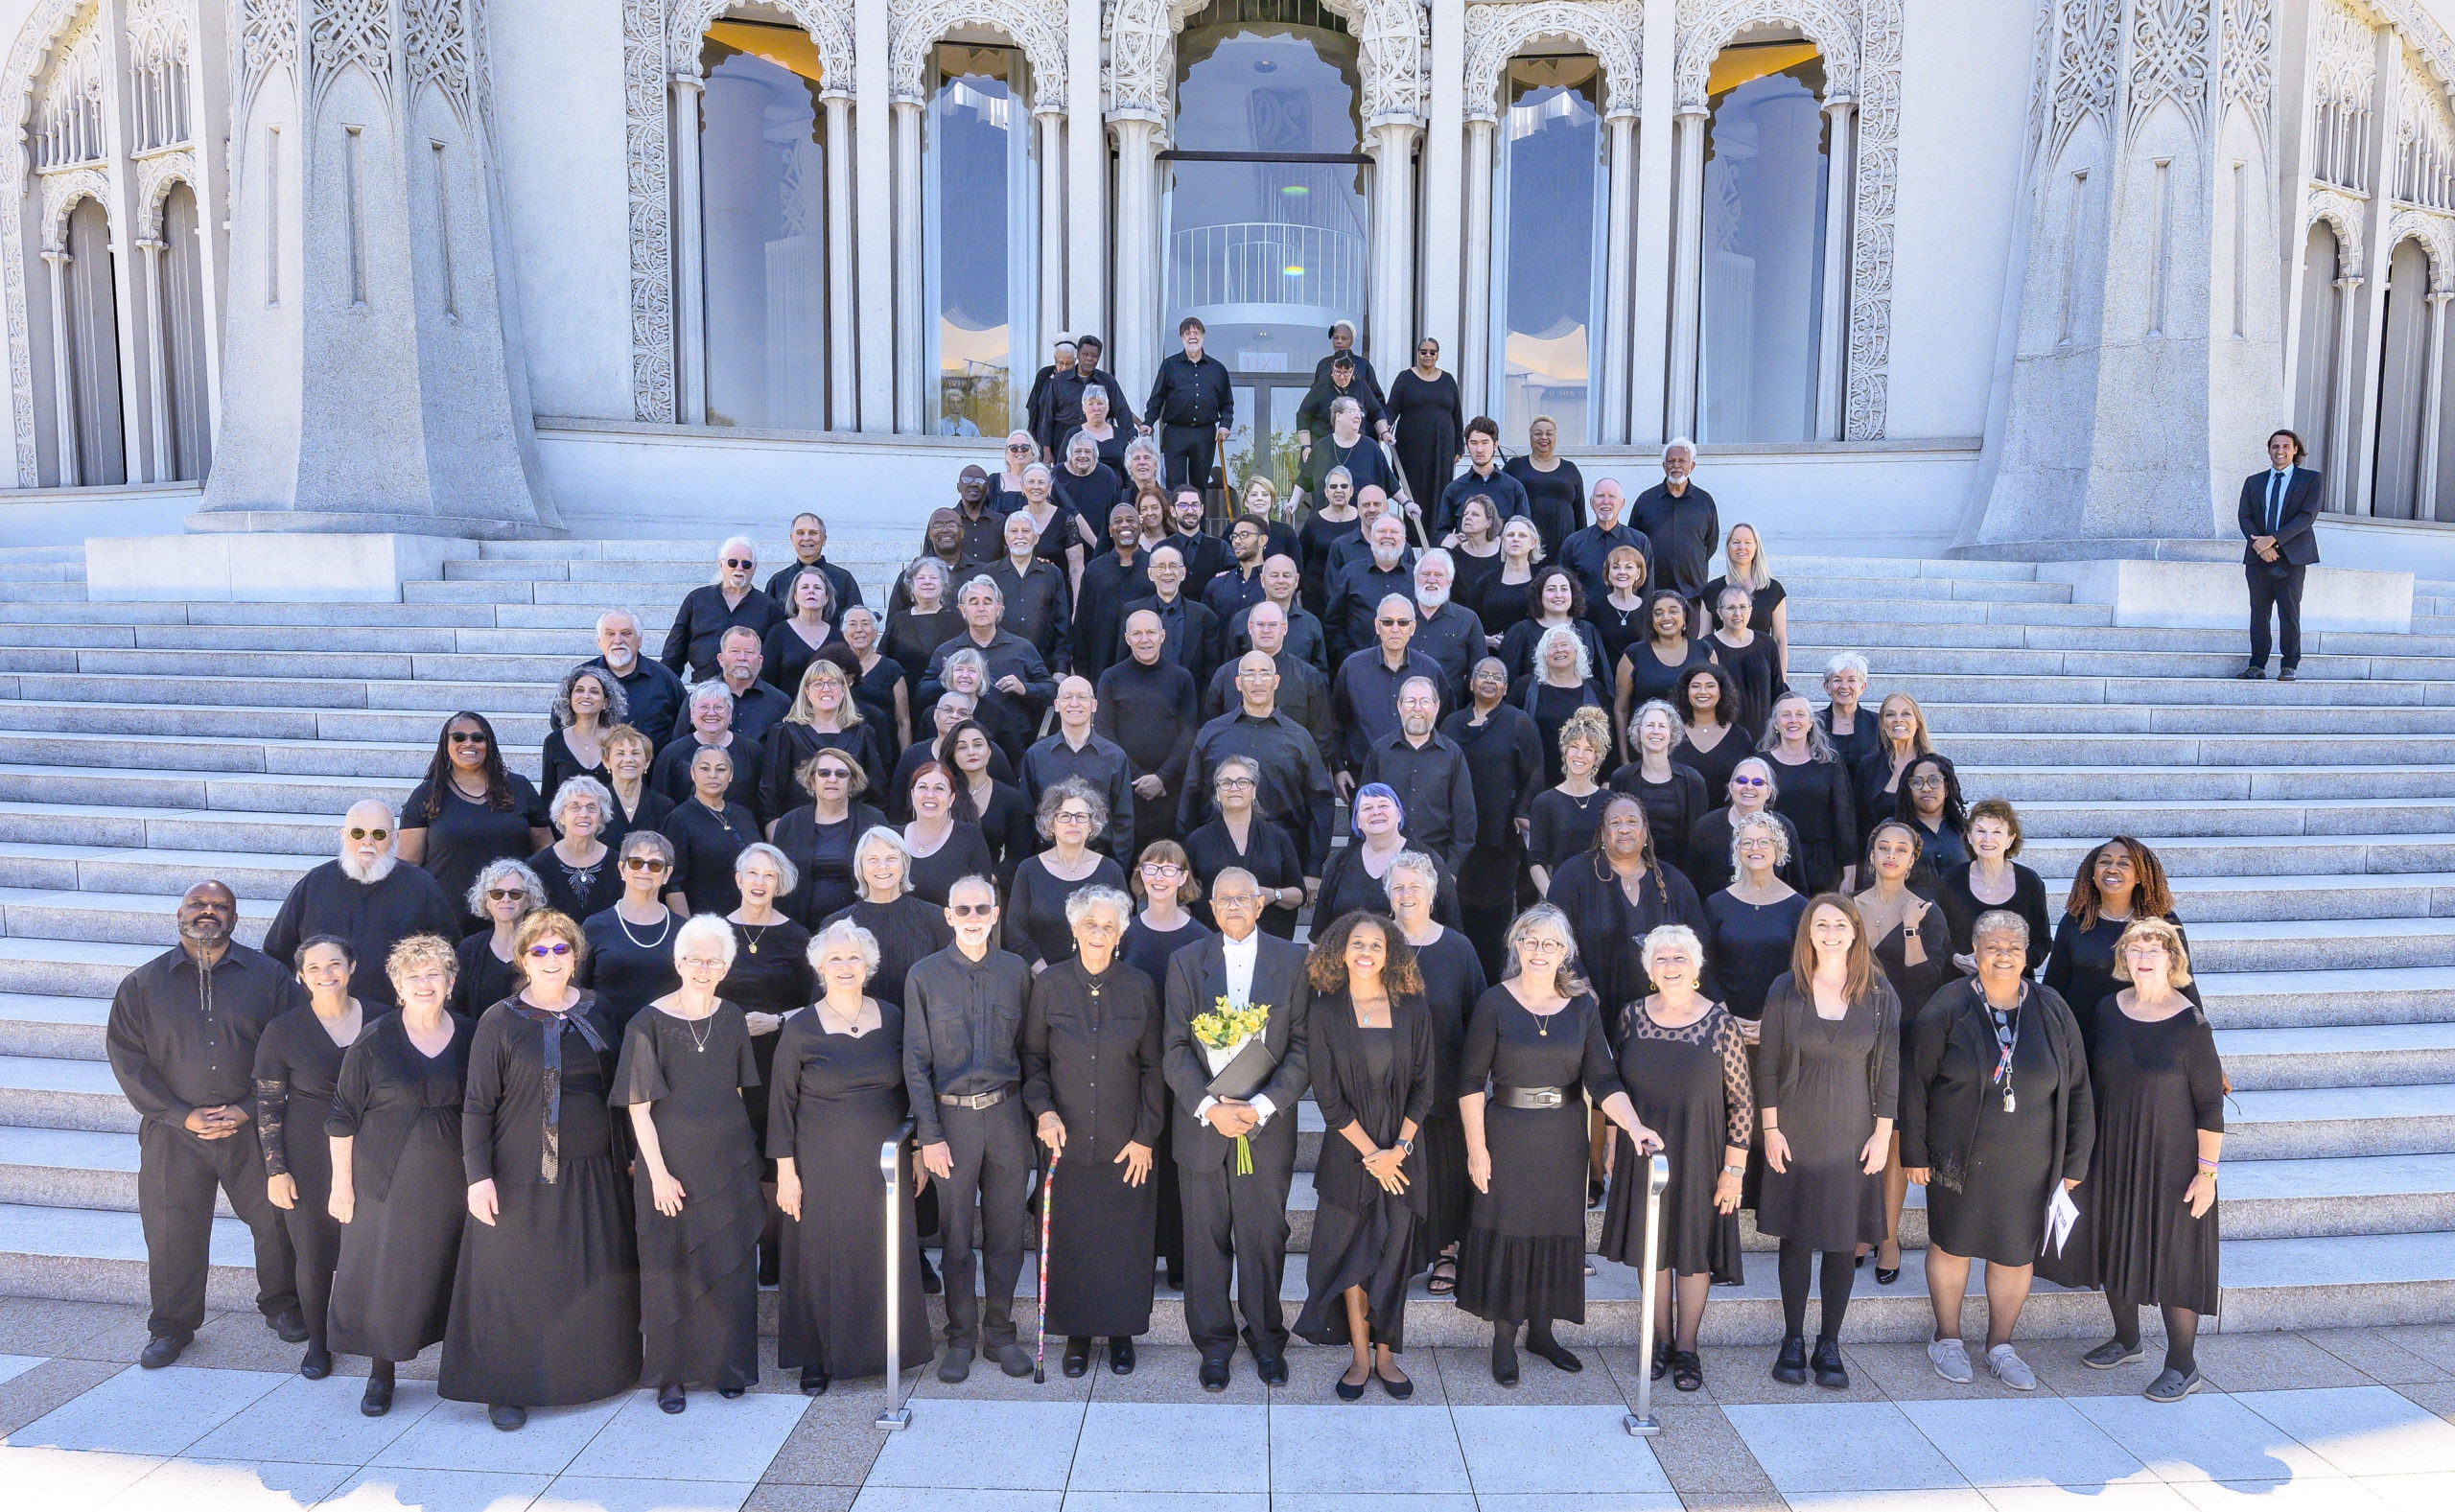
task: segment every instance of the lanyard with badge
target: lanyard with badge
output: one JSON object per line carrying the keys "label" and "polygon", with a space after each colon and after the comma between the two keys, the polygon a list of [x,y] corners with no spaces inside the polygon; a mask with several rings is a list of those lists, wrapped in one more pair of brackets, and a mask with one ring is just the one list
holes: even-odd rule
{"label": "lanyard with badge", "polygon": [[2017,1111],[2017,1101],[2012,1082],[2012,1070],[2021,1032],[2018,1002],[2012,1011],[1999,1010],[1985,1000],[1983,986],[1973,982],[1973,989],[1990,1014],[1999,1047],[1999,1058],[1990,1082],[2000,1088],[2003,1113],[2011,1114]]}

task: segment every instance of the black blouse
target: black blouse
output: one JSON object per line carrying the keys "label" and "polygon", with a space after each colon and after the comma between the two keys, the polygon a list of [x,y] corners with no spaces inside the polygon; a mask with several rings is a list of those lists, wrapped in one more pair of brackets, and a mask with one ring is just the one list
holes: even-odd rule
{"label": "black blouse", "polygon": [[913,965],[952,943],[952,932],[942,907],[907,892],[891,903],[882,904],[863,899],[824,920],[823,924],[845,919],[869,931],[879,948],[879,964],[867,988],[869,996],[900,1009],[906,976]]}
{"label": "black blouse", "polygon": [[1999,905],[1977,900],[1970,885],[1975,861],[1966,861],[1943,871],[1936,899],[1951,926],[1954,954],[1972,954],[1974,924],[1982,914],[2000,908],[2019,914],[2029,925],[2025,970],[2033,976],[2046,962],[2052,950],[2052,925],[2048,916],[2044,882],[2034,871],[2016,862],[2009,863],[2014,881],[2012,897]]}
{"label": "black blouse", "polygon": [[821,824],[812,805],[806,804],[786,811],[776,823],[771,841],[791,860],[798,872],[797,888],[777,905],[790,917],[811,925],[849,906],[859,894],[859,883],[854,873],[853,853],[859,839],[870,828],[886,825],[885,815],[865,803],[851,803],[845,819]]}
{"label": "black blouse", "polygon": [[1717,805],[1709,802],[1702,776],[1692,767],[1672,763],[1667,780],[1655,783],[1645,779],[1641,760],[1619,767],[1609,779],[1612,790],[1636,797],[1645,810],[1657,859],[1667,866],[1685,871],[1689,860],[1688,844],[1697,822]]}
{"label": "black blouse", "polygon": [[426,836],[423,869],[433,875],[456,908],[461,908],[480,870],[497,859],[526,860],[535,849],[530,830],[550,828],[544,801],[527,779],[517,773],[506,773],[511,798],[508,809],[496,810],[483,802],[465,798],[447,780],[439,800],[430,784],[421,780],[400,810],[399,823],[403,831],[423,830]]}
{"label": "black blouse", "polygon": [[1544,790],[1533,799],[1527,846],[1529,863],[1555,872],[1570,857],[1592,849],[1606,805],[1615,793],[1604,786],[1581,797],[1573,796],[1555,786]]}
{"label": "black blouse", "polygon": [[631,925],[610,907],[585,919],[581,929],[589,950],[578,981],[598,993],[600,1011],[618,1031],[647,1003],[676,989],[680,985],[673,942],[681,920],[668,910],[665,920],[653,925]]}
{"label": "black blouse", "polygon": [[783,1015],[812,1003],[816,995],[814,972],[806,958],[812,933],[789,918],[765,925],[746,925],[727,918],[736,947],[734,962],[718,987],[719,997],[744,1011]]}
{"label": "black blouse", "polygon": [[490,926],[461,939],[456,947],[458,965],[449,1005],[452,1013],[475,1021],[487,1008],[520,990],[524,978],[516,963],[503,960],[493,952],[493,932]]}
{"label": "black blouse", "polygon": [[691,915],[728,913],[739,905],[740,897],[734,868],[742,850],[760,838],[756,821],[746,807],[730,801],[720,814],[693,796],[677,806],[661,828],[675,849],[675,865],[666,883],[666,892],[682,892]]}
{"label": "black blouse", "polygon": [[[312,1006],[302,1005],[271,1020],[258,1040],[253,1074],[256,1089],[255,1124],[267,1175],[290,1174],[285,1130],[292,1095],[311,1103],[329,1104],[334,1094],[346,1051],[335,1042]],[[362,1005],[361,1034],[374,1013]],[[322,1130],[311,1128],[300,1131],[307,1137],[321,1139]]]}
{"label": "black blouse", "polygon": [[[1187,836],[1184,843],[1194,874],[1205,895],[1191,910],[1205,926],[1216,927],[1206,896],[1220,872],[1232,867],[1249,871],[1265,891],[1302,887],[1305,873],[1296,844],[1281,826],[1255,818],[1248,823],[1246,850],[1238,851],[1223,819],[1216,817]],[[1258,926],[1279,939],[1292,939],[1299,911],[1271,903],[1264,908]]]}
{"label": "black blouse", "polygon": [[549,847],[529,858],[528,864],[544,882],[549,905],[575,920],[583,920],[610,906],[621,896],[622,889],[616,849],[607,845],[596,864],[583,870],[564,861],[554,847]]}
{"label": "black blouse", "polygon": [[1125,891],[1127,883],[1123,871],[1113,859],[1100,855],[1091,873],[1079,881],[1065,881],[1049,871],[1041,854],[1024,858],[1017,869],[1003,919],[1003,945],[1032,965],[1071,960],[1077,948],[1064,913],[1065,902],[1077,889],[1097,884]]}
{"label": "black blouse", "polygon": [[1581,1086],[1596,1105],[1625,1090],[1604,1036],[1597,1003],[1590,994],[1578,993],[1562,1009],[1548,1016],[1531,1013],[1504,984],[1485,992],[1468,1023],[1461,1058],[1458,1089],[1461,1096],[1485,1094],[1492,1087],[1538,1088]]}
{"label": "black blouse", "polygon": [[995,862],[978,825],[963,821],[954,821],[947,840],[932,854],[912,856],[909,872],[910,892],[943,910],[952,884],[968,875],[979,875],[996,880]]}
{"label": "black blouse", "polygon": [[413,1132],[423,1122],[433,1121],[450,1141],[461,1142],[466,1082],[478,1027],[466,1019],[447,1014],[452,1038],[441,1053],[430,1058],[410,1041],[401,1014],[395,1011],[369,1023],[344,1056],[324,1131],[331,1137],[353,1139],[353,1180],[358,1190],[380,1201],[387,1195],[395,1169]]}
{"label": "black blouse", "polygon": [[563,1014],[541,1016],[513,997],[487,1008],[470,1038],[461,1141],[466,1180],[520,1185],[556,1183],[566,1161],[607,1155],[615,1150],[615,1128],[605,1101],[619,1054],[619,1040],[598,1009],[595,994],[582,990],[576,1003]]}

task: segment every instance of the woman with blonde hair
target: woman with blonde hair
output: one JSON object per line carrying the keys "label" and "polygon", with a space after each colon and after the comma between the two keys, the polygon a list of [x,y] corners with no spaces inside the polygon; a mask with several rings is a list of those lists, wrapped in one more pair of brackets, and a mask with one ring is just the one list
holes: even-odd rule
{"label": "woman with blonde hair", "polygon": [[1935,753],[1922,708],[1910,693],[1896,690],[1882,701],[1875,719],[1876,738],[1874,748],[1861,760],[1855,774],[1862,830],[1871,830],[1874,823],[1887,817],[1909,817],[1908,792],[1904,783],[1908,766],[1918,757]]}
{"label": "woman with blonde hair", "polygon": [[834,747],[849,753],[863,769],[868,786],[881,786],[893,764],[853,693],[853,678],[830,653],[811,660],[798,681],[794,701],[785,715],[766,733],[762,740],[758,812],[777,817],[810,802],[814,796],[801,777],[802,769],[822,748]]}
{"label": "woman with blonde hair", "polygon": [[514,944],[520,922],[549,904],[543,882],[529,866],[516,859],[503,858],[486,864],[472,884],[467,898],[468,913],[490,923],[490,929],[465,936],[459,943],[452,1012],[473,1020],[492,1004],[513,993],[521,978]]}
{"label": "woman with blonde hair", "polygon": [[858,836],[886,822],[884,814],[860,799],[870,785],[867,772],[848,748],[829,743],[808,756],[796,773],[796,785],[812,796],[781,815],[769,827],[770,841],[792,862],[800,880],[783,906],[789,916],[809,928],[850,905],[858,895],[853,850]]}
{"label": "woman with blonde hair", "polygon": [[600,740],[610,799],[599,839],[617,849],[632,833],[657,830],[673,807],[673,801],[654,789],[648,779],[656,755],[654,742],[645,734],[629,725],[619,725],[607,731]]}
{"label": "woman with blonde hair", "polygon": [[1745,589],[1750,598],[1749,623],[1757,633],[1774,642],[1777,675],[1787,677],[1789,643],[1787,621],[1786,589],[1771,574],[1756,527],[1743,522],[1732,524],[1724,541],[1725,573],[1707,582],[1702,599],[1719,623],[1718,606],[1726,590],[1733,588]]}
{"label": "woman with blonde hair", "polygon": [[781,692],[792,694],[801,686],[803,677],[817,653],[840,639],[832,585],[823,570],[813,567],[794,572],[783,604],[788,616],[769,630],[764,637],[761,679]]}
{"label": "woman with blonde hair", "polygon": [[1538,894],[1549,896],[1552,877],[1573,857],[1591,849],[1610,790],[1600,785],[1612,745],[1607,714],[1600,706],[1590,704],[1575,709],[1555,731],[1559,780],[1532,800],[1526,844],[1531,878]]}

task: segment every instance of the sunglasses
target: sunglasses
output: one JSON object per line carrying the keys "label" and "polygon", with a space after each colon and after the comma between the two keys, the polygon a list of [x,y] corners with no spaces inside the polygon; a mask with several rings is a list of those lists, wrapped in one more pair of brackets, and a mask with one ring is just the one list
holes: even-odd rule
{"label": "sunglasses", "polygon": [[348,838],[354,841],[372,840],[380,843],[389,838],[390,831],[384,828],[367,828],[352,826],[346,831]]}
{"label": "sunglasses", "polygon": [[755,567],[755,561],[750,559],[728,558],[723,559],[723,565],[728,568],[743,570],[748,570]]}
{"label": "sunglasses", "polygon": [[667,863],[658,858],[642,856],[624,857],[620,865],[625,870],[658,872],[667,870]]}
{"label": "sunglasses", "polygon": [[487,745],[487,738],[482,733],[455,731],[449,734],[450,743],[454,745],[469,744],[474,745]]}
{"label": "sunglasses", "polygon": [[1732,785],[1746,787],[1764,787],[1767,784],[1765,779],[1756,778],[1733,777],[1730,780]]}
{"label": "sunglasses", "polygon": [[1010,444],[1004,449],[1011,453],[1027,453],[1033,449],[1027,444]]}
{"label": "sunglasses", "polygon": [[547,942],[542,942],[528,947],[526,954],[533,958],[541,959],[565,956],[571,953],[572,946],[566,942],[557,941]]}
{"label": "sunglasses", "polygon": [[993,903],[984,904],[976,903],[966,905],[947,905],[947,911],[956,918],[986,918],[994,914],[997,906]]}
{"label": "sunglasses", "polygon": [[518,900],[527,896],[524,889],[489,889],[485,896],[490,900]]}

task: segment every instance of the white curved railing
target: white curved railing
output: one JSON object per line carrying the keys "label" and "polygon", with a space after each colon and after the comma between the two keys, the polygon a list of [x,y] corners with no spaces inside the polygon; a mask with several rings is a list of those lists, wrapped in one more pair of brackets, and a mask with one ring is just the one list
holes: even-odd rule
{"label": "white curved railing", "polygon": [[1363,307],[1368,253],[1365,237],[1353,231],[1282,222],[1231,222],[1173,230],[1168,239],[1168,309],[1179,310],[1219,306],[1284,305],[1359,313]]}

